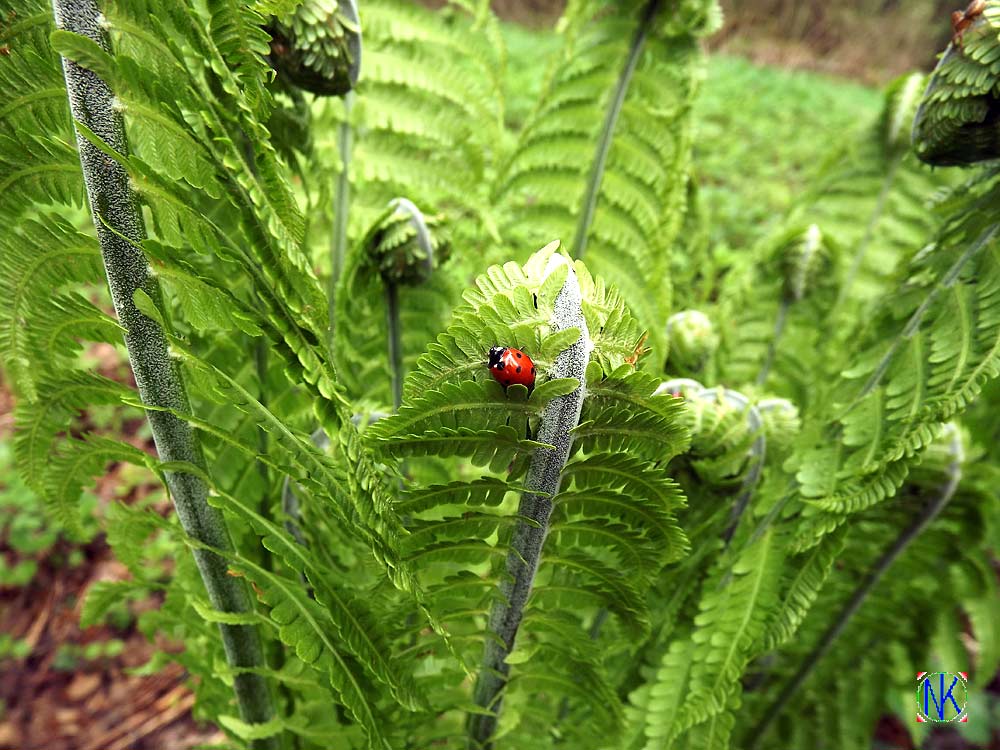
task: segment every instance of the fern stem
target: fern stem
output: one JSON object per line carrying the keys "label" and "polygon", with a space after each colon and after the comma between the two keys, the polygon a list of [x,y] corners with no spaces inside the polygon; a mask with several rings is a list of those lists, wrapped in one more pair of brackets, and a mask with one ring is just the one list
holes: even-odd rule
{"label": "fern stem", "polygon": [[562,254],[550,257],[547,274],[564,264],[568,266],[568,275],[555,301],[551,330],[557,331],[575,327],[582,331],[579,339],[557,356],[549,374],[551,378],[576,378],[581,385],[572,393],[552,399],[543,411],[537,439],[555,448],[538,449],[532,457],[526,480],[527,491],[522,495],[517,514],[528,521],[519,521],[514,529],[506,562],[506,575],[500,583],[500,596],[495,600],[490,616],[483,663],[475,689],[475,704],[491,711],[492,715],[475,714],[470,717],[469,728],[472,748],[491,748],[490,738],[495,730],[502,700],[501,692],[511,669],[505,660],[512,650],[539,564],[553,506],[553,500],[559,490],[563,469],[568,459],[574,438],[573,430],[579,422],[584,398],[586,369],[592,345],[583,312],[580,286],[570,261]]}
{"label": "fern stem", "polygon": [[933,521],[951,500],[961,479],[964,456],[960,435],[954,425],[949,425],[952,432],[952,440],[950,448],[952,459],[948,469],[948,479],[939,493],[909,525],[904,528],[855,588],[851,597],[788,682],[772,703],[763,713],[763,717],[749,733],[746,748],[752,750],[760,743],[769,727],[799,690],[844,630],[874,588],[900,555]]}
{"label": "fern stem", "polygon": [[[190,411],[187,393],[178,364],[169,355],[166,333],[159,323],[141,314],[134,301],[135,295],[144,295],[161,308],[161,291],[139,246],[147,236],[139,204],[121,164],[105,155],[78,130],[77,143],[91,211],[118,320],[125,329],[125,341],[141,399],[153,408],[146,412],[160,459],[166,462],[186,462],[206,470],[206,462],[191,426],[174,415]],[[232,680],[242,719],[249,723],[265,723],[273,717],[272,695],[264,677],[249,671],[266,667],[259,633],[254,626],[220,624],[219,628],[228,663],[238,672]],[[128,154],[123,119],[113,106],[114,97],[109,85],[94,73],[64,58],[63,69],[71,111],[74,118],[120,154]],[[221,512],[207,504],[208,487],[200,477],[185,472],[165,472],[165,480],[184,532],[202,544],[228,552],[234,548]],[[193,553],[212,605],[221,612],[244,613],[255,610],[246,580],[230,576],[224,557],[203,548]],[[87,37],[110,54],[110,45],[102,26],[102,16],[93,0],[52,0],[57,28]],[[256,748],[277,748],[276,737],[254,742]]]}
{"label": "fern stem", "polygon": [[642,14],[631,43],[627,59],[617,81],[599,138],[589,177],[573,244],[573,257],[580,260],[584,257],[590,228],[593,221],[608,156],[613,140],[615,130],[629,86],[650,29],[661,4],[661,0],[648,0]]}
{"label": "fern stem", "polygon": [[863,263],[868,248],[874,236],[876,226],[881,218],[893,186],[895,182],[895,175],[901,163],[901,159],[895,159],[890,166],[885,175],[877,201],[867,224],[865,233],[860,241],[853,257],[851,266],[841,288],[834,306],[834,311],[839,311],[842,305],[847,301],[850,291]]}
{"label": "fern stem", "polygon": [[338,128],[338,149],[341,161],[341,169],[336,182],[333,234],[331,249],[331,270],[328,282],[328,305],[329,325],[331,337],[335,324],[335,306],[336,288],[343,268],[346,252],[350,194],[349,169],[352,145],[352,132],[350,118],[354,97],[354,92],[348,92],[343,98],[345,118]]}
{"label": "fern stem", "polygon": [[757,385],[763,385],[766,381],[774,361],[779,343],[784,331],[790,304],[789,299],[783,298],[780,303],[776,317],[774,329],[765,360],[761,368],[755,381]]}
{"label": "fern stem", "polygon": [[385,287],[385,296],[388,337],[388,352],[391,375],[394,411],[398,411],[402,401],[403,368],[402,355],[401,328],[398,295],[398,284],[386,280]]}
{"label": "fern stem", "polygon": [[[403,365],[401,320],[398,296],[399,292],[399,285],[392,276],[384,275],[388,336],[388,350],[391,372],[394,410],[398,411],[401,406],[404,374]],[[434,256],[433,243],[423,213],[409,199],[398,197],[389,202],[395,213],[405,215],[416,236],[417,242],[423,254],[423,270],[425,274],[425,280],[432,275],[434,267]]]}
{"label": "fern stem", "polygon": [[911,316],[906,325],[890,346],[861,390],[839,417],[842,419],[849,413],[880,384],[891,364],[895,354],[904,341],[912,337],[916,332],[929,308],[942,289],[950,288],[956,281],[966,263],[986,247],[1000,229],[1000,224],[991,224],[953,264],[944,276],[930,291],[927,296]]}
{"label": "fern stem", "polygon": [[[266,388],[268,364],[268,347],[263,337],[258,337],[254,343],[255,367],[259,385],[258,400],[264,407],[268,405]],[[267,464],[257,460],[257,467],[263,485],[259,510],[260,514],[266,518],[271,518],[271,514],[268,504],[269,474]],[[260,455],[264,456],[268,454],[268,433],[262,426],[257,427],[257,444]],[[273,561],[269,550],[262,548],[262,556],[264,567],[269,570],[273,570]]]}

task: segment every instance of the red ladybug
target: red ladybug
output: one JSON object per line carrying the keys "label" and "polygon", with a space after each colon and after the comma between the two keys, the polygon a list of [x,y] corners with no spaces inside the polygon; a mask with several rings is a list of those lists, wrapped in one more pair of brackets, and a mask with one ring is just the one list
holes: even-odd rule
{"label": "red ladybug", "polygon": [[536,376],[536,368],[530,357],[521,350],[511,347],[493,346],[489,352],[488,366],[494,378],[505,387],[514,384],[522,384],[530,390],[534,387]]}

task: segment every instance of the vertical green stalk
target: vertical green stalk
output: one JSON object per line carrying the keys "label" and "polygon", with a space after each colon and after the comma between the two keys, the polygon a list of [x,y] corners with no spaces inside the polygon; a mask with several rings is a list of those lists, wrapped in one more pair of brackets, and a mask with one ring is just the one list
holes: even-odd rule
{"label": "vertical green stalk", "polygon": [[790,699],[794,697],[862,605],[867,597],[896,560],[942,511],[953,497],[961,478],[964,455],[960,435],[954,425],[947,425],[952,434],[951,450],[952,460],[948,469],[948,478],[942,489],[902,531],[858,584],[850,598],[770,706],[763,713],[763,717],[747,736],[747,750],[753,750],[761,741],[772,723],[780,714]]}
{"label": "vertical green stalk", "polygon": [[398,411],[402,401],[403,368],[402,355],[401,328],[398,295],[398,285],[390,280],[385,280],[385,295],[388,341],[388,352],[391,375],[394,411]]}
{"label": "vertical green stalk", "polygon": [[765,360],[755,382],[759,385],[764,385],[772,367],[786,326],[788,314],[792,305],[803,300],[809,291],[811,266],[823,242],[823,236],[817,224],[811,224],[800,238],[796,238],[794,245],[790,248],[786,248],[786,252],[801,250],[801,254],[786,278],[779,307],[776,316],[774,329]]}
{"label": "vertical green stalk", "polygon": [[[255,369],[260,386],[258,394],[258,400],[263,406],[267,407],[267,396],[268,346],[263,337],[258,337],[254,343]],[[270,518],[271,514],[269,503],[269,474],[267,466],[263,462],[257,461],[257,467],[262,483],[261,502],[258,510],[263,517]],[[268,455],[268,432],[261,426],[257,427],[257,443],[259,455]],[[265,568],[269,570],[273,570],[273,561],[270,551],[262,546],[262,561]]]}
{"label": "vertical green stalk", "polygon": [[[205,470],[206,462],[191,427],[168,410],[189,413],[189,401],[179,368],[169,355],[166,333],[158,323],[140,313],[134,302],[135,294],[146,294],[158,308],[162,306],[161,291],[138,244],[147,237],[140,207],[128,183],[128,175],[119,163],[108,157],[78,132],[77,142],[88,197],[114,306],[120,323],[126,329],[125,341],[142,402],[157,408],[146,412],[158,453],[164,462],[187,462]],[[245,671],[265,667],[260,637],[255,627],[246,625],[219,625],[228,664],[235,670],[234,690],[242,719],[249,723],[265,723],[273,717],[272,695],[264,677]],[[128,154],[123,119],[113,106],[113,92],[98,75],[64,58],[63,67],[72,116],[120,154]],[[185,533],[204,545],[226,551],[233,548],[222,514],[207,503],[208,488],[201,478],[189,473],[167,472],[164,477]],[[225,558],[201,548],[193,553],[212,605],[221,612],[248,613],[255,608],[245,580],[228,575]],[[94,0],[52,0],[58,29],[85,36],[110,53],[110,45],[101,25],[102,19]],[[258,748],[277,748],[275,737],[253,743]]]}
{"label": "vertical green stalk", "polygon": [[331,248],[331,271],[328,283],[328,303],[329,325],[331,336],[335,325],[335,305],[336,289],[343,267],[346,252],[350,194],[349,169],[352,145],[352,131],[350,118],[354,97],[353,91],[344,95],[344,121],[338,126],[338,149],[341,161],[341,170],[337,179],[334,212],[333,238]]}
{"label": "vertical green stalk", "polygon": [[761,386],[765,384],[776,356],[777,349],[784,332],[790,305],[790,300],[784,297],[780,302],[771,339],[768,346],[768,350],[763,364],[755,381],[756,385]]}
{"label": "vertical green stalk", "polygon": [[[383,273],[382,277],[385,291],[388,339],[388,353],[391,372],[394,410],[398,411],[401,405],[404,373],[403,367],[402,336],[399,302],[399,285],[398,276]],[[422,260],[420,272],[421,281],[426,281],[433,273],[435,260],[433,244],[427,224],[423,214],[416,205],[406,198],[399,197],[392,200],[389,205],[394,209],[393,216],[405,216],[415,234],[415,238],[422,255]]]}
{"label": "vertical green stalk", "polygon": [[526,481],[527,492],[522,495],[517,514],[530,521],[519,521],[514,530],[506,563],[507,574],[500,585],[501,596],[495,599],[488,626],[494,636],[486,639],[483,663],[476,685],[474,697],[476,705],[491,711],[492,715],[473,714],[468,724],[472,748],[491,748],[490,739],[495,730],[502,701],[502,691],[510,670],[505,660],[512,650],[539,564],[555,496],[559,490],[562,472],[570,453],[573,440],[573,429],[578,425],[585,393],[585,374],[592,345],[582,309],[581,289],[571,263],[565,256],[557,254],[550,259],[547,274],[564,264],[568,266],[568,277],[556,298],[550,328],[555,331],[576,327],[581,331],[579,339],[556,357],[549,375],[553,378],[577,378],[581,385],[574,392],[551,400],[542,415],[537,440],[555,447],[537,450],[532,458]]}
{"label": "vertical green stalk", "polygon": [[644,9],[632,40],[626,62],[619,76],[598,141],[586,189],[574,240],[572,256],[577,259],[583,259],[586,248],[589,231],[593,220],[607,159],[613,140],[616,127],[630,83],[650,29],[661,4],[661,0],[649,0]]}

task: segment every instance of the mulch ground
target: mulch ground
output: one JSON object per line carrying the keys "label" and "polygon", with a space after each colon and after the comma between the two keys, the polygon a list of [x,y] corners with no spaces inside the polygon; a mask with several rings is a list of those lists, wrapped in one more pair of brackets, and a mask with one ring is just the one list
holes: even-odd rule
{"label": "mulch ground", "polygon": [[[101,539],[84,548],[85,562],[73,568],[43,562],[29,587],[0,591],[0,631],[25,640],[32,650],[27,658],[0,664],[0,698],[5,708],[0,725],[0,748],[7,750],[150,750],[157,748],[187,749],[197,744],[222,739],[215,728],[196,725],[189,715],[194,699],[180,667],[172,665],[152,676],[139,676],[128,673],[148,660],[155,647],[131,626],[122,632],[107,626],[79,629],[80,607],[87,589],[98,580],[126,578],[127,574]],[[117,638],[125,644],[119,656],[67,663],[66,654],[81,646]],[[70,551],[62,542],[48,556],[56,561]]]}
{"label": "mulch ground", "polygon": [[[126,579],[129,571],[116,561],[102,534],[82,547],[61,540],[35,558],[39,569],[27,587],[0,588],[0,633],[25,642],[30,652],[26,658],[0,660],[0,750],[186,750],[198,744],[221,741],[224,737],[214,726],[197,724],[191,717],[193,696],[182,668],[173,664],[154,675],[142,676],[129,672],[144,664],[156,649],[169,650],[177,645],[150,642],[135,628],[134,618],[120,629],[107,625],[80,630],[80,608],[88,590],[96,581]],[[158,485],[122,482],[121,466],[112,466],[92,487],[102,506],[116,499],[133,502],[159,489]],[[125,363],[113,347],[96,346],[91,350],[98,372],[134,386]],[[10,440],[13,430],[13,400],[7,387],[0,381],[0,441]],[[80,654],[87,645],[121,640],[120,654],[85,660]],[[126,440],[147,451],[153,447],[137,436],[143,420],[137,418],[121,425]],[[5,541],[4,522],[0,517],[0,553],[13,565],[19,557]],[[155,601],[131,603],[132,615],[157,605]],[[66,564],[72,553],[78,559],[74,565]],[[169,513],[168,502],[164,500],[161,512]]]}

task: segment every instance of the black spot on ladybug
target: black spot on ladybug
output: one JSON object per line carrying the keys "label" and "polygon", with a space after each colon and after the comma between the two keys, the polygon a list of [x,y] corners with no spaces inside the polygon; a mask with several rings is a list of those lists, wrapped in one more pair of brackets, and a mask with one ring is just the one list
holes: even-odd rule
{"label": "black spot on ladybug", "polygon": [[522,354],[519,352],[518,352],[514,355],[518,358],[522,358]]}
{"label": "black spot on ladybug", "polygon": [[516,372],[519,373],[522,371],[522,367],[517,365]]}
{"label": "black spot on ladybug", "polygon": [[495,366],[497,370],[503,371],[505,365],[504,364],[502,361]]}

